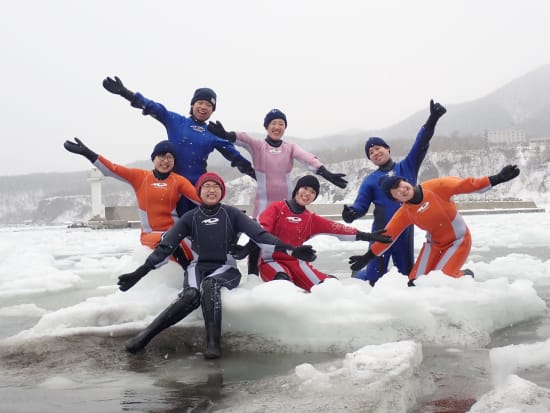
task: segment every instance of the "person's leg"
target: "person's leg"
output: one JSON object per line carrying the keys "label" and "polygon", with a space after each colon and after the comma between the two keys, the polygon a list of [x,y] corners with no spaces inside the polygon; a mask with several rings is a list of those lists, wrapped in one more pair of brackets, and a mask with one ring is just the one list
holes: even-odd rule
{"label": "person's leg", "polygon": [[195,288],[187,288],[180,293],[175,301],[171,304],[153,320],[153,322],[138,334],[125,342],[125,347],[128,352],[135,353],[141,350],[158,334],[165,329],[177,323],[199,306],[200,302],[199,291]]}
{"label": "person's leg", "polygon": [[[468,230],[462,239],[457,240],[442,254],[441,258],[437,264],[435,269],[439,269],[447,275],[457,278],[466,274],[461,268],[468,258],[471,248],[471,236]],[[467,275],[474,275],[469,269],[470,274]]]}
{"label": "person's leg", "polygon": [[408,276],[414,264],[414,227],[410,226],[403,232],[392,246],[391,249],[391,256],[394,264],[400,273]]}
{"label": "person's leg", "polygon": [[373,258],[366,266],[352,275],[353,278],[363,279],[361,280],[367,281],[373,286],[381,276],[382,276],[386,273],[391,253],[391,249],[385,253],[378,257]]}
{"label": "person's leg", "polygon": [[260,277],[264,282],[268,282],[277,279],[283,279],[282,273],[286,275],[286,280],[293,281],[292,275],[290,269],[286,265],[281,262],[277,261],[268,261],[260,260],[259,271]]}
{"label": "person's leg", "polygon": [[295,259],[293,260],[288,260],[287,266],[290,271],[294,284],[303,289],[309,292],[313,286],[318,284],[330,277],[330,276],[316,269],[308,262],[300,260]]}
{"label": "person's leg", "polygon": [[214,272],[204,279],[201,285],[201,295],[200,302],[206,329],[206,348],[204,354],[205,359],[215,359],[221,357],[221,330],[222,312],[221,287],[232,289],[238,286],[241,276],[240,272],[234,268],[224,268],[224,272]]}

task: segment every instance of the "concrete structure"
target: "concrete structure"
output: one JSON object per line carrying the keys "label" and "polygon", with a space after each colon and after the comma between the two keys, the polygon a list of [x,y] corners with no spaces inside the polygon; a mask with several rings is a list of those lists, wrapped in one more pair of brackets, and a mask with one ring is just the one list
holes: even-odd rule
{"label": "concrete structure", "polygon": [[93,168],[90,172],[89,178],[87,179],[90,183],[91,189],[91,213],[92,217],[91,220],[100,220],[105,219],[105,208],[102,202],[102,182],[104,178],[103,174],[96,168]]}
{"label": "concrete structure", "polygon": [[[539,208],[533,201],[527,201],[517,200],[515,201],[479,201],[457,202],[457,205],[462,215],[477,215],[545,212],[544,208]],[[105,219],[101,220],[89,221],[88,226],[95,229],[134,228],[140,228],[140,223],[137,208],[133,206],[105,207]],[[343,204],[313,204],[307,207],[311,211],[330,219],[340,221]],[[249,214],[252,212],[252,205],[233,205]],[[371,209],[362,219],[372,219],[372,207]]]}

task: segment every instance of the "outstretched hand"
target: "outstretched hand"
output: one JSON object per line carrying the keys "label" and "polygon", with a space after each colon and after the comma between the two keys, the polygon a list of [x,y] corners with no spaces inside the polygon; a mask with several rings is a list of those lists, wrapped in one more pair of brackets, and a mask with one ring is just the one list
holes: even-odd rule
{"label": "outstretched hand", "polygon": [[67,139],[64,143],[64,148],[68,151],[76,154],[85,155],[83,154],[90,150],[89,149],[79,138],[75,137],[73,142]]}
{"label": "outstretched hand", "polygon": [[304,245],[293,248],[291,255],[297,259],[305,261],[310,262],[314,261],[317,257],[316,252],[311,245]]}
{"label": "outstretched hand", "polygon": [[369,250],[368,252],[362,255],[358,255],[349,257],[350,270],[351,269],[353,271],[357,271],[361,269],[367,265],[374,256]]}
{"label": "outstretched hand", "polygon": [[134,93],[125,87],[121,80],[115,75],[114,79],[108,77],[104,79],[102,84],[105,89],[111,93],[120,95],[132,103],[134,97]]}
{"label": "outstretched hand", "polygon": [[383,235],[383,234],[386,230],[385,228],[383,229],[376,230],[371,233],[367,233],[360,231],[357,232],[357,236],[356,236],[358,240],[367,241],[379,242],[384,243],[390,243],[393,241],[391,236],[387,235]]}
{"label": "outstretched hand", "polygon": [[430,114],[426,122],[425,126],[431,129],[434,129],[436,124],[440,117],[442,117],[446,112],[446,108],[439,103],[434,103],[433,98],[430,102]]}
{"label": "outstretched hand", "polygon": [[380,229],[375,231],[371,233],[371,240],[377,242],[386,243],[390,243],[393,241],[392,237],[388,235],[383,235],[386,231],[385,227],[384,229]]}
{"label": "outstretched hand", "polygon": [[64,143],[64,148],[69,152],[81,155],[85,157],[93,163],[97,160],[98,155],[93,151],[86,146],[80,139],[75,137],[73,142],[67,139]]}
{"label": "outstretched hand", "polygon": [[253,241],[249,241],[246,245],[242,245],[236,244],[233,245],[229,252],[236,260],[240,260],[246,257],[253,251],[260,248]]}
{"label": "outstretched hand", "polygon": [[127,291],[132,287],[152,269],[149,265],[145,264],[136,269],[134,272],[123,274],[118,277],[118,286],[121,291]]}
{"label": "outstretched hand", "polygon": [[104,78],[103,83],[102,83],[104,88],[111,93],[115,94],[122,95],[122,92],[126,89],[122,81],[116,75],[113,80],[111,77]]}
{"label": "outstretched hand", "polygon": [[520,173],[520,169],[515,165],[507,165],[497,174],[489,177],[490,182],[492,186],[494,186],[504,182],[506,182],[517,177]]}
{"label": "outstretched hand", "polygon": [[446,113],[446,108],[439,103],[434,103],[433,99],[431,100],[430,101],[430,115],[435,117],[437,121],[437,119],[438,119]]}
{"label": "outstretched hand", "polygon": [[326,179],[333,184],[341,188],[346,188],[348,181],[343,178],[347,175],[343,173],[333,173],[327,170],[325,166],[320,166],[322,167],[319,167],[316,173]]}
{"label": "outstretched hand", "polygon": [[210,121],[207,127],[208,130],[212,133],[220,138],[227,140],[231,142],[235,142],[236,138],[236,136],[235,132],[227,132],[224,127],[222,123],[219,121],[214,122]]}
{"label": "outstretched hand", "polygon": [[256,174],[254,168],[249,164],[241,164],[243,165],[238,165],[237,168],[240,172],[249,176],[253,179],[256,180]]}
{"label": "outstretched hand", "polygon": [[344,204],[342,215],[343,220],[347,223],[351,223],[360,216],[359,215],[359,214],[354,208]]}

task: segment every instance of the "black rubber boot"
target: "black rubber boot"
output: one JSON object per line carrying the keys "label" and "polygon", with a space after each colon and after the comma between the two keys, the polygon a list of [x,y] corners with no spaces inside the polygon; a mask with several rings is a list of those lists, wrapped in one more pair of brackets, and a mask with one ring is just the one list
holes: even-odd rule
{"label": "black rubber boot", "polygon": [[221,320],[222,314],[220,289],[216,284],[215,280],[211,278],[207,278],[202,284],[201,301],[202,310],[205,323],[206,335],[206,349],[204,353],[204,359],[216,359],[221,357]]}
{"label": "black rubber boot", "polygon": [[290,277],[285,273],[283,272],[277,272],[274,277],[273,280],[280,280],[291,281]]}
{"label": "black rubber boot", "polygon": [[200,305],[198,289],[192,288],[188,288],[181,292],[176,300],[153,320],[151,324],[135,336],[127,340],[125,344],[126,350],[131,353],[136,353],[141,350],[158,334],[165,329],[180,321]]}
{"label": "black rubber boot", "polygon": [[[258,264],[260,252],[260,248],[252,241],[249,241],[249,245],[250,243],[254,244],[250,246],[250,251],[248,257],[248,273],[250,274],[259,275],[259,268]],[[249,247],[248,244],[247,247]]]}

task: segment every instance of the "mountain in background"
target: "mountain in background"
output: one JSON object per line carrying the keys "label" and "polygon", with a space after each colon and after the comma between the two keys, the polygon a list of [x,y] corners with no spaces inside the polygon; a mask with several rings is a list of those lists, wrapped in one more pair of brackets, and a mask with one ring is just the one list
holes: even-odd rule
{"label": "mountain in background", "polygon": [[[457,104],[449,104],[441,102],[447,109],[447,113],[437,125],[436,135],[453,138],[468,138],[485,137],[487,130],[504,130],[512,128],[523,130],[528,138],[550,136],[550,63],[512,81],[484,97],[468,102]],[[351,133],[332,135],[312,140],[290,138],[294,141],[312,150],[316,149],[331,148],[336,140],[339,146],[355,146],[359,143],[363,144],[366,138],[370,136],[380,136],[392,143],[397,140],[412,139],[429,114],[427,104],[426,109],[420,110],[397,124],[383,129],[359,131]],[[435,95],[434,100],[439,101]]]}
{"label": "mountain in background", "polygon": [[[421,180],[440,175],[453,175],[464,176],[488,173],[487,166],[496,169],[502,167],[506,161],[518,163],[522,169],[521,181],[526,192],[540,193],[539,201],[547,202],[550,192],[550,144],[543,143],[530,147],[528,140],[517,147],[498,148],[487,144],[486,133],[491,130],[500,131],[513,128],[525,131],[526,138],[550,137],[550,63],[516,79],[484,97],[465,103],[450,105],[443,103],[448,109],[447,114],[439,121],[427,158],[420,171]],[[87,179],[91,167],[82,172],[35,174],[0,177],[0,224],[16,224],[28,221],[39,223],[57,223],[89,218],[90,204],[90,188]],[[366,137],[376,135],[391,142],[393,159],[399,160],[408,151],[419,128],[425,121],[428,115],[427,108],[386,129],[337,134],[317,139],[303,139],[286,136],[286,140],[295,142],[314,153],[333,171],[347,173],[350,182],[347,190],[340,190],[320,179],[322,186],[320,202],[348,202],[353,199],[362,178],[374,168],[366,159],[363,146]],[[222,175],[227,182],[234,180],[234,194],[225,201],[231,203],[246,204],[254,188],[248,177],[244,178],[215,151],[210,158],[208,168]],[[103,184],[103,202],[106,206],[121,205],[135,205],[134,195],[130,186],[109,177]],[[127,165],[132,167],[151,168],[151,163],[148,159]],[[304,170],[297,162],[294,174],[303,174]],[[495,155],[502,161],[497,164],[493,162]],[[492,160],[488,166],[487,158],[489,152]],[[498,192],[502,197],[512,195]],[[517,194],[522,190],[514,185]],[[260,134],[255,134],[259,139],[264,137]]]}

